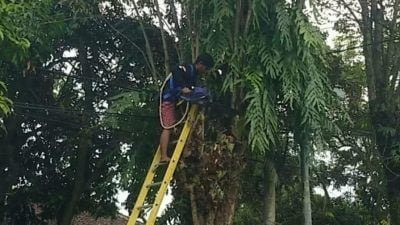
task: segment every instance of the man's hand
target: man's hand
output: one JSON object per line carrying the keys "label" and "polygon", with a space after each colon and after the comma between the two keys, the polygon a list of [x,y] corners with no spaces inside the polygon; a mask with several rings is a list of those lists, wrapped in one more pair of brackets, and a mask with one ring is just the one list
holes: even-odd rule
{"label": "man's hand", "polygon": [[188,94],[192,92],[192,90],[186,87],[184,88],[182,88],[182,93],[184,94]]}

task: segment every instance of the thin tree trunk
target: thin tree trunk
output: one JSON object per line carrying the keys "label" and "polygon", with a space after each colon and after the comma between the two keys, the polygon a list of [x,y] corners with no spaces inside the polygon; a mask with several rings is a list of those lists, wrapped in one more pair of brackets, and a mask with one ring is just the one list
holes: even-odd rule
{"label": "thin tree trunk", "polygon": [[155,8],[156,8],[156,12],[158,19],[160,27],[161,34],[163,46],[164,53],[165,73],[167,75],[169,74],[170,70],[170,61],[169,56],[168,49],[165,32],[164,30],[164,26],[162,18],[162,13],[161,13],[159,5],[158,0],[154,0]]}
{"label": "thin tree trunk", "polygon": [[188,1],[184,1],[186,2],[182,4],[182,8],[185,12],[187,18],[188,24],[188,29],[189,37],[191,45],[191,52],[192,60],[193,62],[196,58],[196,53],[195,32],[195,20],[192,14],[192,11],[190,7],[192,2],[190,0]]}
{"label": "thin tree trunk", "polygon": [[158,79],[157,72],[154,61],[153,52],[152,54],[150,43],[148,38],[147,33],[144,26],[142,21],[142,17],[139,11],[136,3],[135,0],[131,2],[133,3],[134,9],[139,19],[138,19],[142,32],[143,36],[145,40],[146,48],[146,53],[150,63],[152,76],[155,81]]}
{"label": "thin tree trunk", "polygon": [[[320,175],[317,172],[316,175],[318,179],[318,181],[322,186],[324,193],[324,198],[323,211],[325,212],[326,209],[329,204],[330,206],[330,197],[327,187],[326,183],[325,183],[326,181],[322,179]],[[329,186],[329,181],[328,184]]]}
{"label": "thin tree trunk", "polygon": [[81,132],[80,137],[79,152],[77,158],[77,163],[75,171],[75,177],[73,189],[69,199],[63,209],[62,215],[59,221],[59,225],[70,225],[74,214],[74,210],[85,188],[86,184],[89,156],[90,156],[91,136],[91,132],[88,130],[84,130],[86,131]]}
{"label": "thin tree trunk", "polygon": [[[84,192],[87,183],[87,179],[89,171],[88,164],[90,153],[91,142],[92,132],[91,128],[87,128],[82,130],[79,134],[79,141],[77,157],[75,169],[75,177],[73,187],[69,197],[64,204],[58,220],[58,225],[70,225],[71,222],[74,215],[75,208],[79,201],[83,192]],[[78,55],[81,66],[81,77],[92,77],[94,76],[90,67],[88,60],[87,50],[84,43],[80,42],[78,49]],[[83,84],[83,88],[85,95],[84,97],[85,101],[84,106],[84,110],[90,111],[94,111],[93,103],[95,95],[92,89],[92,81],[85,81]],[[90,125],[91,121],[90,117],[86,116],[82,116],[82,123]]]}
{"label": "thin tree trunk", "polygon": [[[396,141],[395,137],[399,135],[398,132],[394,135],[389,135],[382,131],[382,128],[388,128],[396,126],[395,105],[398,98],[391,87],[389,79],[390,75],[398,76],[398,71],[394,71],[389,75],[390,68],[398,68],[397,65],[390,65],[388,61],[384,61],[385,58],[396,56],[388,55],[384,55],[385,48],[383,47],[384,35],[384,12],[383,5],[381,0],[374,0],[370,1],[364,0],[359,0],[361,8],[362,21],[361,28],[364,46],[363,50],[365,59],[367,84],[368,86],[368,96],[370,115],[374,130],[375,136],[375,144],[377,150],[383,158],[383,163],[386,177],[386,183],[387,197],[389,204],[390,224],[395,225],[400,225],[400,168],[396,162],[392,159],[392,146]],[[386,54],[391,54],[396,52],[392,49],[395,44],[388,43],[388,48]],[[398,8],[397,4],[394,9],[394,13],[397,14]],[[393,24],[389,24],[388,27],[393,29]],[[395,2],[399,5],[399,0]],[[393,40],[388,42],[395,42]]]}
{"label": "thin tree trunk", "polygon": [[303,224],[306,225],[312,225],[312,217],[311,200],[310,185],[309,162],[310,164],[309,158],[311,150],[311,146],[309,134],[310,133],[305,130],[304,129],[302,137],[303,135],[303,137],[301,141],[300,148],[300,158],[302,183],[303,193],[303,215],[304,219]]}
{"label": "thin tree trunk", "polygon": [[264,194],[264,220],[263,224],[266,225],[275,225],[276,223],[276,192],[277,174],[275,169],[275,165],[271,161],[267,159],[267,161],[265,165],[264,174],[265,177],[264,180],[265,189]]}
{"label": "thin tree trunk", "polygon": [[400,225],[400,174],[398,174],[400,170],[400,165],[398,165],[398,162],[390,162],[385,171],[386,172],[387,182],[387,187],[389,206],[390,224],[393,225]]}
{"label": "thin tree trunk", "polygon": [[[0,163],[4,163],[2,169],[0,173],[1,177],[0,188],[0,225],[4,218],[4,214],[6,210],[6,202],[7,194],[18,181],[18,176],[20,168],[15,158],[15,154],[18,152],[16,147],[17,143],[16,139],[17,135],[17,127],[19,123],[15,116],[11,116],[5,120],[8,133],[0,142],[1,150],[2,155],[1,156]],[[7,170],[3,169],[7,168]]]}
{"label": "thin tree trunk", "polygon": [[192,217],[193,225],[201,225],[205,222],[200,221],[200,216],[199,218],[198,211],[196,201],[196,197],[194,191],[193,185],[192,184],[189,188],[189,190],[191,206]]}
{"label": "thin tree trunk", "polygon": [[302,9],[305,7],[305,0],[296,0],[296,2],[297,8]]}
{"label": "thin tree trunk", "polygon": [[181,42],[183,42],[182,37],[181,30],[178,18],[177,9],[176,11],[175,1],[170,1],[170,7],[173,21],[174,25],[175,33],[176,35],[178,40],[175,45],[176,45],[177,54],[178,54],[179,63],[183,63],[185,61],[183,60],[184,52],[183,54],[184,51],[182,47]]}
{"label": "thin tree trunk", "polygon": [[243,19],[242,16],[242,0],[236,0],[236,17],[234,25],[233,43],[234,45],[235,52],[237,52],[239,43],[238,42],[239,39],[240,25]]}

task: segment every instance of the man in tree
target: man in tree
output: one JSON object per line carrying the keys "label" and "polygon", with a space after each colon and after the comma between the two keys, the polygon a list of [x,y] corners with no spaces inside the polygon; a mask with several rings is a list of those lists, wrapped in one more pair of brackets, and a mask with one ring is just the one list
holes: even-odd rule
{"label": "man in tree", "polygon": [[172,75],[166,83],[168,87],[164,90],[162,90],[162,101],[160,109],[160,121],[163,128],[160,139],[161,157],[161,162],[166,162],[170,160],[167,154],[167,149],[170,137],[171,129],[177,125],[176,122],[177,121],[176,116],[175,106],[177,101],[181,95],[190,95],[193,91],[196,85],[198,79],[198,75],[203,74],[215,65],[212,57],[208,54],[200,54],[197,58],[193,64],[183,66],[179,66],[172,69]]}

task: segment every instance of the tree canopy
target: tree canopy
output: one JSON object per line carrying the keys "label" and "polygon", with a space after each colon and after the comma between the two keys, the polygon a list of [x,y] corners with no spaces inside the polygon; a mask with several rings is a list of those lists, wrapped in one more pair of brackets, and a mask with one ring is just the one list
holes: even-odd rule
{"label": "tree canopy", "polygon": [[[156,224],[206,225],[289,224],[400,224],[399,77],[398,57],[399,43],[396,37],[400,31],[397,24],[400,6],[398,0],[320,1],[205,0],[195,1],[75,0],[71,1],[59,0],[27,1],[0,0],[0,177],[0,224],[70,224],[74,216],[82,212],[88,212],[95,217],[116,217],[119,213],[118,193],[125,192],[129,194],[122,206],[129,211],[133,206],[158,143],[161,129],[158,118],[159,87],[172,66],[184,63],[192,63],[198,54],[208,51],[216,62],[216,67],[200,79],[200,83],[212,92],[212,102],[204,107],[170,186],[172,200]],[[338,32],[332,47],[328,45],[326,31],[319,26],[326,12],[335,15],[334,29]]]}

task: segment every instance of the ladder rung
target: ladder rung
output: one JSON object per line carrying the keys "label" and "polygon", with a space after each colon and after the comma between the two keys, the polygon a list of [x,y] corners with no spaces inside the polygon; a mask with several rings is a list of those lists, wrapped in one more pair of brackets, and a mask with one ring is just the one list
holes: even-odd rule
{"label": "ladder rung", "polygon": [[144,210],[150,208],[154,207],[153,206],[153,204],[146,204],[148,205],[144,205],[137,208],[139,210]]}
{"label": "ladder rung", "polygon": [[170,162],[168,162],[162,161],[164,162],[160,162],[154,165],[152,170],[154,173],[157,169],[158,168],[161,166],[166,165]]}
{"label": "ladder rung", "polygon": [[163,183],[161,182],[156,182],[149,185],[146,185],[147,188],[156,187],[154,186],[159,186]]}
{"label": "ladder rung", "polygon": [[158,163],[154,166],[156,167],[168,164],[170,162],[167,161],[163,161]]}

